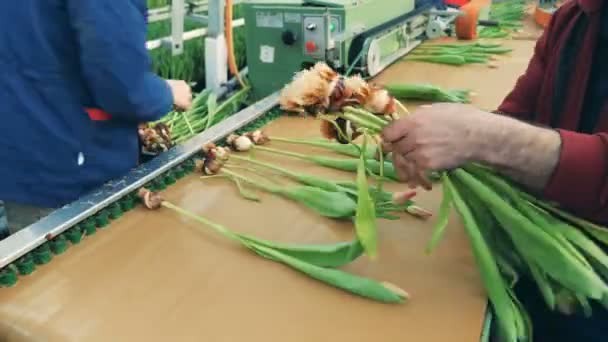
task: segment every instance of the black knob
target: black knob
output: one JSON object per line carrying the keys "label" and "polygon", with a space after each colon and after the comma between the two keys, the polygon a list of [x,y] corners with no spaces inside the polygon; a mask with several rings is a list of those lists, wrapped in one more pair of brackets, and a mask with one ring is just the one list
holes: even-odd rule
{"label": "black knob", "polygon": [[287,45],[293,45],[297,39],[296,34],[289,30],[287,30],[282,33],[282,41]]}

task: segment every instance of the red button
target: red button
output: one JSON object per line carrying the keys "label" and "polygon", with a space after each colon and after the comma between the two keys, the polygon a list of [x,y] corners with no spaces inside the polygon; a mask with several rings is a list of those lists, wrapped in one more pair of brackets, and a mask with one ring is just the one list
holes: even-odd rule
{"label": "red button", "polygon": [[309,41],[307,42],[306,43],[306,48],[307,52],[311,53],[316,51],[317,49],[317,47],[314,41]]}

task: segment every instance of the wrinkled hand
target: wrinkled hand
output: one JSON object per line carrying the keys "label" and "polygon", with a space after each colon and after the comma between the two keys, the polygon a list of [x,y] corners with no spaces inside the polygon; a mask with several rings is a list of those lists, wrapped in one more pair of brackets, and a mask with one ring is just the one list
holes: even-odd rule
{"label": "wrinkled hand", "polygon": [[191,88],[186,82],[179,80],[166,80],[172,92],[175,107],[181,110],[189,110],[192,105],[192,93]]}
{"label": "wrinkled hand", "polygon": [[393,161],[398,177],[412,188],[420,186],[430,190],[431,183],[426,176],[426,172],[452,169],[472,160],[478,147],[479,139],[477,135],[488,122],[489,115],[469,105],[453,104],[437,104],[422,107],[411,114],[389,125],[382,133],[385,149],[393,153]]}

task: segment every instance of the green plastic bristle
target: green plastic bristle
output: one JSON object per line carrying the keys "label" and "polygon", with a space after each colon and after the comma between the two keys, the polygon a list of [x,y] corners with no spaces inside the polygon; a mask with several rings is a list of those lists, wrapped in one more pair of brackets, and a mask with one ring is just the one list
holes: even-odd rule
{"label": "green plastic bristle", "polygon": [[144,187],[150,191],[155,192],[159,189],[156,188],[157,184],[156,186],[155,182],[151,182],[149,183]]}
{"label": "green plastic bristle", "polygon": [[121,199],[120,204],[124,212],[132,210],[135,206],[135,201],[133,196],[132,195],[128,195]]}
{"label": "green plastic bristle", "polygon": [[49,243],[45,243],[39,247],[32,252],[32,256],[34,261],[37,265],[43,265],[48,263],[52,260],[53,256]]}
{"label": "green plastic bristle", "polygon": [[173,172],[168,172],[165,176],[163,180],[166,186],[169,186],[175,184],[177,180]]}
{"label": "green plastic bristle", "polygon": [[183,166],[178,166],[174,171],[174,175],[176,179],[180,179],[184,177],[185,176],[187,172]]}
{"label": "green plastic bristle", "polygon": [[8,267],[7,268],[0,270],[0,287],[10,287],[14,286],[17,282],[18,278],[17,273],[14,268]]}
{"label": "green plastic bristle", "polygon": [[190,159],[185,162],[184,162],[183,166],[184,170],[186,173],[190,173],[194,171],[195,169],[195,164],[194,159]]}
{"label": "green plastic bristle", "polygon": [[53,239],[49,242],[51,250],[55,255],[59,255],[63,253],[67,250],[69,246],[67,240],[64,235],[60,235]]}
{"label": "green plastic bristle", "polygon": [[137,193],[131,193],[130,196],[133,201],[134,205],[134,206],[140,203],[141,203],[141,199]]}
{"label": "green plastic bristle", "polygon": [[94,219],[88,219],[84,222],[83,227],[84,231],[86,236],[90,236],[96,233],[96,224]]}
{"label": "green plastic bristle", "polygon": [[109,208],[110,214],[110,218],[113,220],[120,218],[123,214],[123,211],[119,203],[115,203]]}
{"label": "green plastic bristle", "polygon": [[73,244],[78,244],[81,242],[83,234],[82,229],[80,225],[76,225],[76,226],[71,228],[64,233],[67,239]]}
{"label": "green plastic bristle", "polygon": [[152,183],[154,183],[155,191],[161,191],[166,189],[166,184],[161,180],[156,180]]}
{"label": "green plastic bristle", "polygon": [[95,224],[97,228],[103,228],[108,226],[110,222],[110,212],[106,209],[100,211],[96,216],[95,214]]}
{"label": "green plastic bristle", "polygon": [[29,254],[27,254],[27,255],[19,259],[15,264],[16,267],[20,275],[24,275],[22,276],[28,275],[34,272],[36,268],[36,264],[34,261],[33,257]]}

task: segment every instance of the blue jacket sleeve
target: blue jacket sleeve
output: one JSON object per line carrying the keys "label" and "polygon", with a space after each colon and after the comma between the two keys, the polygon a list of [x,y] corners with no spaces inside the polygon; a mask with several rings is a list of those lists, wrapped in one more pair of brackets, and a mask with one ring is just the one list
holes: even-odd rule
{"label": "blue jacket sleeve", "polygon": [[166,81],[151,73],[151,59],[145,45],[147,29],[145,15],[134,0],[67,0],[68,10],[72,26],[77,36],[82,73],[96,106],[107,112],[117,119],[141,122],[154,121],[171,111],[173,103],[172,93]]}

